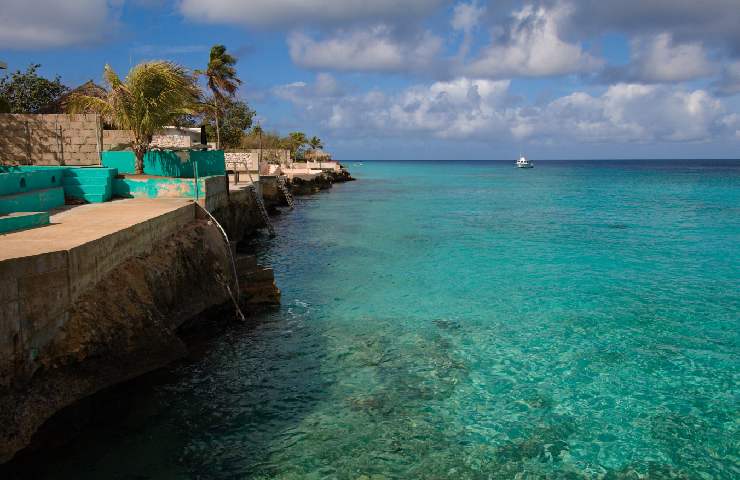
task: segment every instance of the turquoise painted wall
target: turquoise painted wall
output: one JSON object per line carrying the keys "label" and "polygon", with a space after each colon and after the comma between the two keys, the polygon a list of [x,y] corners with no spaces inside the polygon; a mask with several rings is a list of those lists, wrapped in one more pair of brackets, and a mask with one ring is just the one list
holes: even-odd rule
{"label": "turquoise painted wall", "polygon": [[53,188],[62,186],[63,168],[50,168],[41,170],[31,169],[26,169],[23,167],[3,167],[4,173],[0,173],[0,196],[8,195],[12,195],[29,192],[33,190]]}
{"label": "turquoise painted wall", "polygon": [[[48,210],[63,205],[65,196],[84,200],[93,203],[101,202],[110,200],[112,193],[112,179],[118,174],[116,169],[96,167],[36,166],[2,166],[0,170],[0,199],[4,213],[15,211],[25,212],[30,211]],[[56,189],[60,187],[64,190],[42,193],[38,193],[50,189]]]}
{"label": "turquoise painted wall", "polygon": [[47,211],[65,204],[65,197],[63,188],[59,186],[60,187],[28,191],[29,192],[0,196],[0,214],[5,214],[17,212],[36,212]]}
{"label": "turquoise painted wall", "polygon": [[17,213],[9,215],[0,216],[0,234],[14,231],[21,230],[43,226],[49,224],[49,212],[34,212],[32,213]]}
{"label": "turquoise painted wall", "polygon": [[[195,178],[194,166],[196,163],[199,177],[225,174],[225,165],[224,152],[220,150],[199,151],[195,150],[174,151],[168,150],[148,151],[144,158],[144,173],[150,175],[163,176],[179,178]],[[135,158],[133,151],[104,151],[101,156],[103,166],[115,168],[121,173],[133,174]]]}
{"label": "turquoise painted wall", "polygon": [[[132,178],[117,178],[113,180],[113,195],[125,198],[143,197],[152,198],[164,197],[187,198],[196,198],[196,183],[194,179],[165,178],[131,179]],[[199,199],[205,195],[205,179],[199,178],[197,182],[197,192]]]}

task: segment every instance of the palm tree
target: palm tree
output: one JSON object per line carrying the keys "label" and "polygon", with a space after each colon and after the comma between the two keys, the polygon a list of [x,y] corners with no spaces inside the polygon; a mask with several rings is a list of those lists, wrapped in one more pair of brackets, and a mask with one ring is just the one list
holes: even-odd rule
{"label": "palm tree", "polygon": [[286,144],[291,151],[291,153],[295,159],[298,159],[300,153],[303,146],[309,142],[304,132],[296,132],[290,132],[286,140]]}
{"label": "palm tree", "polygon": [[133,137],[132,147],[136,158],[135,165],[135,173],[143,174],[143,158],[149,149],[152,136],[160,129],[175,122],[178,117],[192,112],[200,98],[200,90],[197,85],[195,78],[179,65],[165,61],[153,61],[138,64],[130,70],[125,80],[121,80],[114,70],[107,64],[104,69],[104,78],[109,88],[103,98],[78,93],[70,96],[67,108],[70,113],[100,113],[105,121],[120,129],[132,131]]}
{"label": "palm tree", "polygon": [[313,136],[308,142],[311,149],[312,150],[322,149],[323,148],[323,144],[319,137]]}
{"label": "palm tree", "polygon": [[236,58],[226,52],[226,47],[223,45],[214,45],[210,51],[209,62],[206,71],[197,71],[197,73],[207,76],[207,84],[213,95],[213,108],[215,120],[217,141],[217,148],[220,148],[219,104],[227,97],[232,97],[237,91],[239,86],[242,82],[236,75],[236,70],[234,66],[237,62]]}

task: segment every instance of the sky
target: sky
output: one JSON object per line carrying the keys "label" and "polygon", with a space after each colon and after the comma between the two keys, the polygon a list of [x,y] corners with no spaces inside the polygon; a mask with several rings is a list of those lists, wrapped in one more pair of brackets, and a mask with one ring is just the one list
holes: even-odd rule
{"label": "sky", "polygon": [[38,62],[42,75],[59,76],[71,88],[91,79],[102,84],[102,69],[107,62],[121,74],[140,61],[170,59],[191,69],[204,68],[211,45],[223,44],[238,58],[237,71],[243,83],[238,95],[256,109],[262,128],[285,133],[298,130],[320,137],[337,159],[514,159],[521,153],[535,159],[708,158],[740,158],[740,5],[737,0],[553,0],[529,1],[491,0],[0,0],[0,60],[7,62],[10,71]]}

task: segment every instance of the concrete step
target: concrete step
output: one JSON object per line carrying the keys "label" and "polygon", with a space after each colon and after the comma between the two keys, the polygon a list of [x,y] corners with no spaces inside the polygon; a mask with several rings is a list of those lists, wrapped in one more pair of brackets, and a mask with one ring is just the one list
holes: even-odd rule
{"label": "concrete step", "polygon": [[110,185],[111,181],[108,177],[98,176],[93,177],[64,177],[62,183],[64,186],[73,185]]}
{"label": "concrete step", "polygon": [[5,215],[0,215],[0,234],[5,233],[48,225],[49,223],[49,212],[16,212]]}
{"label": "concrete step", "polygon": [[84,193],[82,194],[68,195],[68,197],[85,200],[90,203],[100,203],[110,201],[111,197],[111,194],[94,194]]}
{"label": "concrete step", "polygon": [[0,214],[5,214],[17,212],[43,212],[64,205],[64,190],[61,186],[56,188],[41,189],[13,195],[8,195],[0,196]]}
{"label": "concrete step", "polygon": [[69,185],[64,187],[65,195],[68,196],[76,196],[86,194],[91,194],[110,195],[112,188],[108,185],[85,185],[81,186]]}
{"label": "concrete step", "polygon": [[69,168],[64,170],[65,177],[76,177],[78,178],[95,177],[111,178],[117,176],[117,170],[114,168],[99,168]]}

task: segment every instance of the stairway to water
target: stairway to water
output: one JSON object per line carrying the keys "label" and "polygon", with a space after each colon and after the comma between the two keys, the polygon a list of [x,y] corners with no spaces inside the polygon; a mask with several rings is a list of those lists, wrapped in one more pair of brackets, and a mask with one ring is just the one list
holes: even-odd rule
{"label": "stairway to water", "polygon": [[278,189],[282,192],[288,206],[292,209],[294,208],[294,199],[289,189],[286,184],[285,177],[281,176],[277,176],[277,181]]}
{"label": "stairway to water", "polygon": [[274,228],[270,220],[262,197],[257,190],[253,183],[248,188],[252,196],[258,207],[258,211],[265,226],[268,231],[270,236],[273,237],[276,235]]}
{"label": "stairway to water", "polygon": [[63,185],[66,196],[86,201],[92,203],[98,203],[108,201],[112,198],[112,187],[113,179],[117,174],[117,169],[113,168],[69,168],[64,170]]}

